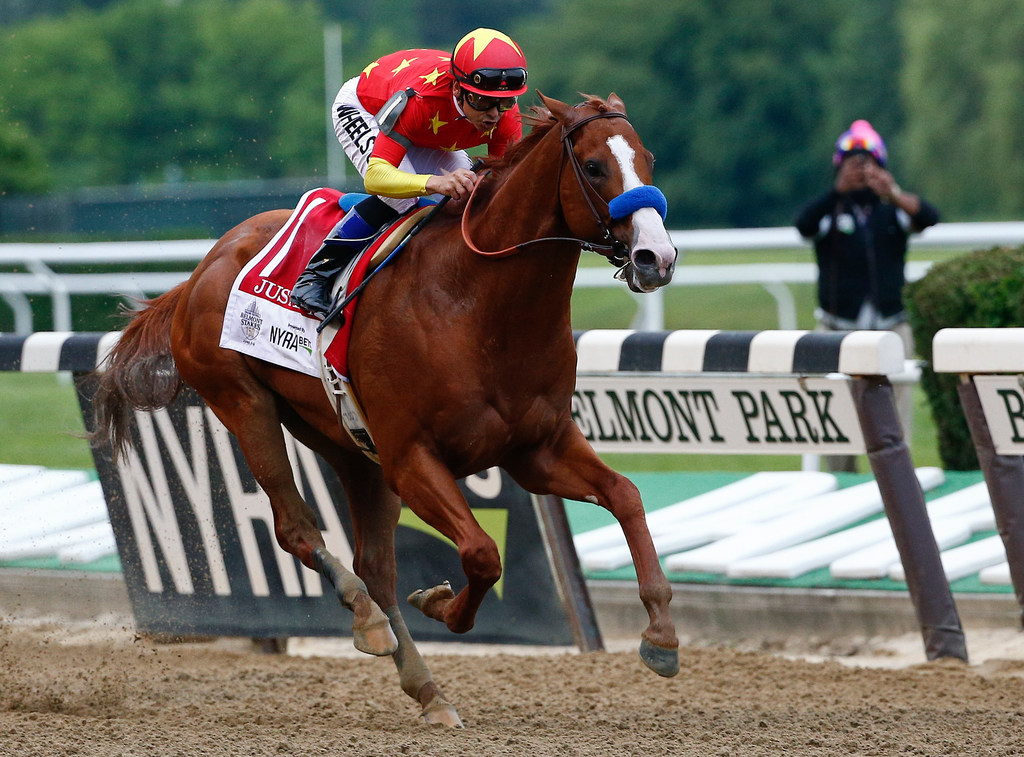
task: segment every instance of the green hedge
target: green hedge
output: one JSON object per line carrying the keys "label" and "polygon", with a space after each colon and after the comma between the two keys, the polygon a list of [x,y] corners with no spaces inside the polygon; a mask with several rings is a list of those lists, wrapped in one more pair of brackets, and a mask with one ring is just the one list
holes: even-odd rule
{"label": "green hedge", "polygon": [[923,278],[908,285],[905,291],[906,306],[918,353],[926,362],[920,381],[928,399],[938,434],[938,451],[944,468],[950,470],[977,470],[979,465],[957,394],[958,375],[936,374],[931,370],[933,337],[939,329],[950,327],[998,328],[1024,326],[1024,246],[1016,248],[992,248],[935,264]]}

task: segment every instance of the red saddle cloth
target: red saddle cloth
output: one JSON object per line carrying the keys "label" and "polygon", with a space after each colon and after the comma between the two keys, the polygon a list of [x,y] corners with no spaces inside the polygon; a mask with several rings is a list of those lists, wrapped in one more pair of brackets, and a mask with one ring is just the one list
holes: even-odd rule
{"label": "red saddle cloth", "polygon": [[[345,214],[338,203],[343,194],[333,189],[319,188],[305,194],[286,223],[257,255],[250,260],[236,278],[225,313],[220,345],[270,362],[315,376],[321,376],[316,355],[319,319],[290,304],[291,289],[313,255]],[[323,335],[325,357],[340,377],[348,377],[348,343],[358,303],[358,296],[344,308],[343,315]],[[346,296],[365,280],[375,254],[404,223],[408,229],[411,214],[396,221],[359,257],[345,285]]]}
{"label": "red saddle cloth", "polygon": [[289,301],[290,291],[312,256],[320,247],[324,239],[339,223],[344,214],[338,203],[343,194],[333,189],[319,188],[306,193],[287,222],[256,257],[250,261],[236,285],[238,290],[278,304],[312,319]]}

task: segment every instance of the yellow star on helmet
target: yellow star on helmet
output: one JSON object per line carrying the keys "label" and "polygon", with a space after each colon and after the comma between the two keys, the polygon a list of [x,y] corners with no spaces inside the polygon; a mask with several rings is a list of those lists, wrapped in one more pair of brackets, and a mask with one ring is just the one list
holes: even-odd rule
{"label": "yellow star on helmet", "polygon": [[474,60],[478,59],[483,51],[485,50],[491,41],[498,40],[507,44],[514,49],[519,51],[518,47],[512,39],[503,33],[492,29],[482,29],[472,37],[474,44],[473,56]]}
{"label": "yellow star on helmet", "polygon": [[440,128],[448,123],[440,120],[439,113],[438,111],[430,120],[429,122],[432,130],[435,135],[437,134]]}
{"label": "yellow star on helmet", "polygon": [[436,66],[435,69],[430,73],[424,76],[419,77],[429,84],[434,85],[437,81],[443,74]]}
{"label": "yellow star on helmet", "polygon": [[379,65],[379,61],[375,61],[370,64],[365,68],[363,69],[362,74],[369,77],[370,73],[373,69]]}
{"label": "yellow star on helmet", "polygon": [[404,57],[402,61],[395,69],[392,70],[392,74],[397,74],[404,69],[410,66],[413,61],[417,60],[417,58],[405,59]]}

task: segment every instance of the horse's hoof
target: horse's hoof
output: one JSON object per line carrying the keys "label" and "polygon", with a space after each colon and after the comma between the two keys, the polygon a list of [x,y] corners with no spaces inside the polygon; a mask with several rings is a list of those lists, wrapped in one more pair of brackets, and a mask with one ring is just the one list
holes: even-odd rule
{"label": "horse's hoof", "polygon": [[366,595],[364,594],[357,598],[356,618],[353,624],[353,643],[356,649],[367,654],[378,656],[388,656],[394,654],[398,647],[398,640],[385,613]]}
{"label": "horse's hoof", "polygon": [[423,709],[422,716],[425,722],[429,725],[437,725],[454,728],[463,728],[464,726],[454,707],[449,703],[440,697],[436,697]]}
{"label": "horse's hoof", "polygon": [[411,605],[429,617],[439,620],[443,620],[443,609],[455,596],[449,582],[445,581],[444,583],[426,590],[417,590],[410,594],[407,600]]}
{"label": "horse's hoof", "polygon": [[678,651],[678,647],[668,648],[661,647],[649,642],[646,638],[642,638],[640,643],[639,654],[645,665],[660,676],[667,677],[672,677],[678,674],[680,668]]}
{"label": "horse's hoof", "polygon": [[386,619],[383,623],[375,623],[370,626],[358,629],[353,628],[353,643],[356,649],[367,654],[378,656],[391,656],[398,650],[398,640]]}

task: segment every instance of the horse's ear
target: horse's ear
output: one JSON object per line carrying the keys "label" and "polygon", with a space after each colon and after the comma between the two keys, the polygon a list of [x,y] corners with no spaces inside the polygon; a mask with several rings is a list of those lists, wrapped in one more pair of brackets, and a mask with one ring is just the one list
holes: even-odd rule
{"label": "horse's ear", "polygon": [[610,109],[626,114],[626,109],[622,100],[614,92],[609,95],[606,103]]}
{"label": "horse's ear", "polygon": [[571,107],[565,103],[546,96],[537,89],[537,94],[541,99],[545,107],[559,120],[565,120],[568,116]]}

